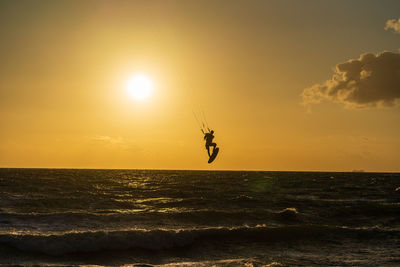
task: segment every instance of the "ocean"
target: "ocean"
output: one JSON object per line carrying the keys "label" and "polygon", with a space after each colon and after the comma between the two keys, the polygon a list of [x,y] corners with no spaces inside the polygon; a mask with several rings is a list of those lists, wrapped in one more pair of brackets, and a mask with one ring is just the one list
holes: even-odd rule
{"label": "ocean", "polygon": [[0,169],[0,265],[52,265],[159,266],[400,266],[400,173],[262,172],[230,171],[114,170],[41,169]]}

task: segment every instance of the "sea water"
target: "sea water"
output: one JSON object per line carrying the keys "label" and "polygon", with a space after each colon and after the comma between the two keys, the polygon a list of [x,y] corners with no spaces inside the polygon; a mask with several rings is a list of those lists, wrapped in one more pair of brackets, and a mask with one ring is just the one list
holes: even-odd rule
{"label": "sea water", "polygon": [[268,172],[127,170],[21,169],[0,169],[0,264],[38,265],[89,265],[236,266],[400,266],[400,174],[386,173]]}

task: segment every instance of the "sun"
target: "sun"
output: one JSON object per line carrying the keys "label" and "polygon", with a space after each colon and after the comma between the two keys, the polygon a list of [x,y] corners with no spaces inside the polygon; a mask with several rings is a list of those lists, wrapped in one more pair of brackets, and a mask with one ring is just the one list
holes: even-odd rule
{"label": "sun", "polygon": [[127,90],[130,95],[135,99],[141,101],[148,99],[151,95],[153,90],[153,85],[150,79],[145,75],[139,74],[141,75],[136,75],[129,79],[127,83]]}

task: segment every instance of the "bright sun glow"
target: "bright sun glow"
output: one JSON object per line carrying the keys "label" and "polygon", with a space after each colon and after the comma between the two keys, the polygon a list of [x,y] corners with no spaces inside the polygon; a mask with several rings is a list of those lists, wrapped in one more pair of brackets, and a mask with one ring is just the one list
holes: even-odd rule
{"label": "bright sun glow", "polygon": [[127,84],[127,89],[130,95],[136,99],[137,100],[144,100],[150,97],[153,87],[151,80],[146,76],[144,75],[136,75],[129,80]]}

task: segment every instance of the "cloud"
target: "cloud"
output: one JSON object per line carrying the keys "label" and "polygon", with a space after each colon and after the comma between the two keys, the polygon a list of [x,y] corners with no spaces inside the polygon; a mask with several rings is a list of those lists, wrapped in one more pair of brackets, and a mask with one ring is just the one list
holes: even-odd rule
{"label": "cloud", "polygon": [[391,29],[395,32],[399,34],[400,34],[400,17],[399,19],[395,20],[397,19],[391,19],[386,22],[384,30],[385,28],[385,30],[389,30]]}
{"label": "cloud", "polygon": [[319,103],[323,100],[327,100],[344,104],[348,107],[357,107],[361,108],[370,107],[392,107],[398,105],[400,101],[400,54],[391,52],[383,52],[377,55],[370,53],[362,54],[359,59],[353,59],[343,63],[336,65],[333,76],[328,80],[321,84],[316,84],[303,90],[302,94],[303,104],[308,104]]}

